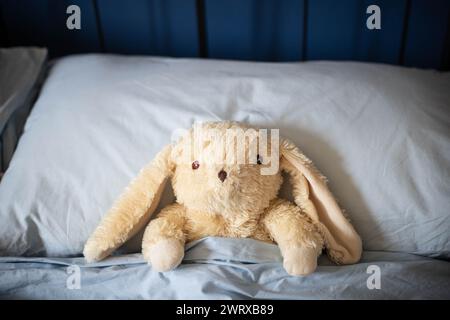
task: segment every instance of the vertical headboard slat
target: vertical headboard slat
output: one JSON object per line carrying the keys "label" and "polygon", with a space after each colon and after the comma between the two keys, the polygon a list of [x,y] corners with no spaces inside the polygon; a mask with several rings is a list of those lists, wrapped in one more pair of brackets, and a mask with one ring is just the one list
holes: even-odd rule
{"label": "vertical headboard slat", "polygon": [[207,31],[205,11],[205,4],[204,0],[196,0],[196,18],[198,30],[198,34],[199,44],[198,43],[199,51],[199,57],[203,58],[207,58],[208,56],[207,43]]}

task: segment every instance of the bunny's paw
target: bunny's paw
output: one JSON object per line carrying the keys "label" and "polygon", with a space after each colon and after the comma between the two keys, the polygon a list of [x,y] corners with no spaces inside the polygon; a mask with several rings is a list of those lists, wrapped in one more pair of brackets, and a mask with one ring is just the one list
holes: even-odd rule
{"label": "bunny's paw", "polygon": [[163,272],[171,270],[178,266],[181,262],[184,256],[184,246],[179,240],[175,239],[167,238],[159,241],[149,246],[143,250],[144,257],[152,267],[155,270],[159,272]]}
{"label": "bunny's paw", "polygon": [[314,272],[317,266],[317,253],[316,249],[312,248],[300,247],[292,247],[283,252],[284,262],[283,260],[283,266],[287,273],[294,276],[304,276],[310,274]]}

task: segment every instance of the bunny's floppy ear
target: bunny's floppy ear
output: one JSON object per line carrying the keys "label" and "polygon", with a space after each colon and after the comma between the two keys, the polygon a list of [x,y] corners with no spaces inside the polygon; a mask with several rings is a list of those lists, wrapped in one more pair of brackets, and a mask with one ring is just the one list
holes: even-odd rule
{"label": "bunny's floppy ear", "polygon": [[164,189],[167,179],[171,174],[173,165],[171,161],[171,154],[172,146],[168,145],[160,152],[156,156],[153,161],[143,168],[135,179],[130,184],[114,204],[90,237],[84,247],[84,255],[87,261],[90,262],[103,259],[137,233],[149,220],[159,202],[161,194]]}
{"label": "bunny's floppy ear", "polygon": [[281,167],[291,175],[291,182],[293,186],[293,194],[296,204],[315,222],[324,238],[328,255],[335,262],[339,264],[347,264],[356,263],[360,258],[362,251],[362,246],[361,239],[343,213],[327,186],[325,177],[317,170],[309,159],[289,140],[284,139],[280,141]]}

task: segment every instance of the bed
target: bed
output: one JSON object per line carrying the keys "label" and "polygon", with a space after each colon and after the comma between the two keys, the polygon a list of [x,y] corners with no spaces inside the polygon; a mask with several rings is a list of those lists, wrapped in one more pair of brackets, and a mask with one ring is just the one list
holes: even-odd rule
{"label": "bed", "polygon": [[[79,54],[54,60],[48,67],[48,75],[30,114],[16,149],[0,184],[0,298],[5,299],[294,299],[450,299],[450,294],[450,184],[450,77],[449,73],[372,63],[319,61],[291,63],[271,63],[113,55],[109,54]],[[185,259],[180,267],[167,273],[157,273],[143,260],[140,250],[141,232],[130,240],[114,255],[98,263],[86,264],[81,254],[84,243],[114,200],[137,173],[180,130],[188,128],[196,121],[228,119],[280,130],[280,134],[294,141],[315,163],[329,179],[329,186],[362,238],[364,251],[361,261],[355,265],[337,266],[321,255],[317,271],[308,277],[291,277],[283,269],[279,249],[273,245],[249,239],[205,238],[187,245]],[[39,83],[45,53],[25,56],[34,62],[35,83]],[[171,188],[167,186],[159,208],[175,200]],[[287,184],[282,187],[283,197],[292,198]]]}

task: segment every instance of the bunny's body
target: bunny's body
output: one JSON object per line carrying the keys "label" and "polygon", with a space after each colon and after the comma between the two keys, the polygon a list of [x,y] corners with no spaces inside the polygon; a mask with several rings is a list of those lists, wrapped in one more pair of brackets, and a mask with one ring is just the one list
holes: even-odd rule
{"label": "bunny's body", "polygon": [[[353,228],[343,216],[321,176],[306,157],[294,146],[286,140],[268,143],[273,156],[270,161],[263,161],[259,154],[252,152],[253,143],[260,143],[261,137],[249,134],[244,141],[245,161],[220,161],[239,158],[237,140],[224,137],[232,130],[248,133],[253,129],[235,122],[211,122],[200,125],[202,130],[214,130],[215,139],[196,141],[196,133],[192,129],[175,145],[164,148],[149,165],[144,168],[115,204],[86,244],[84,254],[88,261],[98,260],[106,256],[128,239],[147,223],[158,202],[166,180],[171,179],[177,201],[163,209],[148,225],[145,231],[142,246],[144,258],[158,271],[166,271],[174,268],[183,260],[185,243],[208,236],[235,237],[246,237],[264,241],[277,243],[283,256],[285,270],[292,275],[307,275],[315,270],[318,256],[326,246],[329,256],[338,263],[353,263],[359,259],[361,252],[361,242]],[[281,170],[290,173],[295,204],[277,197],[282,181]],[[279,161],[281,166],[270,174],[262,174],[262,169]],[[281,148],[280,155],[276,153]]]}
{"label": "bunny's body", "polygon": [[[208,236],[233,237],[244,237],[269,242],[275,241],[279,245],[283,255],[285,268],[290,274],[299,275],[309,274],[315,270],[317,258],[322,249],[323,239],[311,221],[298,207],[284,199],[274,199],[264,211],[245,217],[224,217],[219,214],[190,210],[179,204],[172,204],[161,211],[157,218],[151,221],[145,232],[142,246],[145,259],[157,270],[164,271],[169,270],[181,263],[184,253],[184,243],[199,239]],[[168,252],[177,253],[169,256]],[[305,258],[306,253],[311,259]]]}

